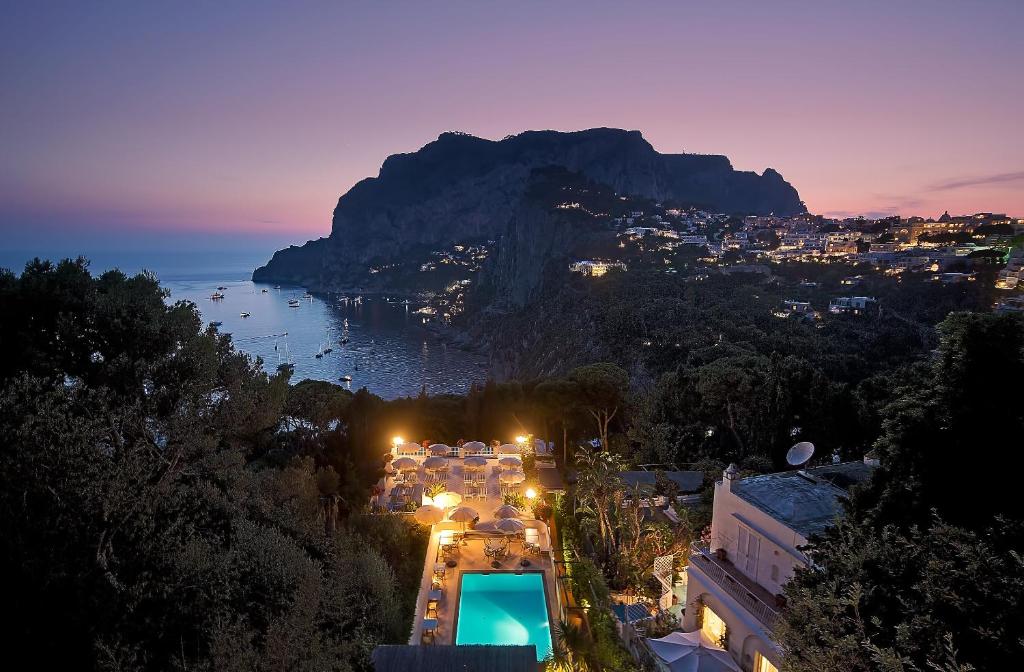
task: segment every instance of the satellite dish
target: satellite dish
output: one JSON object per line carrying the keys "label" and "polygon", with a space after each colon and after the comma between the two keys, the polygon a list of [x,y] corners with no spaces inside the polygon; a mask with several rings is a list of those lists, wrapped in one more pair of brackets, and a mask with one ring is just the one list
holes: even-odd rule
{"label": "satellite dish", "polygon": [[794,466],[799,466],[804,464],[813,456],[815,448],[813,443],[804,441],[798,443],[791,447],[787,453],[786,460],[789,465]]}

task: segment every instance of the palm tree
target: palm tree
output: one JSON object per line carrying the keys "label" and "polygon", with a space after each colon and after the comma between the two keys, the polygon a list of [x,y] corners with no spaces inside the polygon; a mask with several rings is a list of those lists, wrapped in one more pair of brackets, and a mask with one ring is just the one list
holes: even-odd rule
{"label": "palm tree", "polygon": [[548,670],[560,672],[586,672],[591,669],[590,660],[592,656],[593,642],[581,626],[560,619],[553,627],[552,653],[546,661]]}
{"label": "palm tree", "polygon": [[579,505],[585,510],[593,514],[598,521],[599,533],[603,543],[606,558],[614,554],[617,545],[611,519],[611,510],[620,498],[624,487],[618,475],[624,467],[618,457],[606,451],[580,453],[577,461],[578,473],[576,491]]}

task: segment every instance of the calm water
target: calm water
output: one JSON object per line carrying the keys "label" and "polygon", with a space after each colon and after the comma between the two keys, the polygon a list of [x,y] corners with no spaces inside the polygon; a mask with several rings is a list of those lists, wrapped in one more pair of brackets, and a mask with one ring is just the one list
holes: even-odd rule
{"label": "calm water", "polygon": [[[274,288],[270,285],[241,281],[175,280],[163,283],[171,292],[171,300],[184,299],[195,302],[207,322],[221,321],[220,331],[231,334],[236,347],[248,353],[262,357],[267,371],[274,371],[280,363],[291,361],[294,365],[294,380],[309,378],[336,382],[354,390],[363,387],[385,398],[417,395],[424,385],[429,393],[464,392],[472,382],[486,380],[486,360],[481,356],[448,346],[434,338],[420,327],[420,317],[412,313],[413,308],[379,299],[364,299],[362,305],[342,304],[336,300],[319,297],[303,299],[304,289],[295,287]],[[218,286],[224,286],[224,299],[212,301],[211,296]],[[317,359],[316,354],[329,347],[334,350]],[[299,306],[294,308],[288,305],[289,299],[299,299]],[[351,382],[339,381],[342,375],[352,376]],[[250,313],[249,317],[241,318],[242,311]],[[348,344],[340,343],[347,334]]]}
{"label": "calm water", "polygon": [[[471,382],[486,380],[487,363],[485,357],[445,345],[420,327],[420,317],[411,312],[416,308],[367,297],[360,307],[322,298],[302,299],[304,288],[254,284],[248,280],[254,267],[266,260],[263,255],[205,252],[201,254],[133,253],[90,255],[94,274],[115,267],[131,273],[146,270],[154,271],[171,294],[170,301],[187,300],[196,304],[206,322],[221,321],[220,331],[231,334],[236,348],[263,359],[266,371],[275,372],[280,362],[291,361],[294,365],[293,382],[308,378],[330,381],[354,390],[364,387],[387,399],[417,395],[424,385],[429,393],[466,392]],[[0,257],[2,264],[19,272],[30,255],[8,253]],[[209,298],[222,285],[225,299],[214,301]],[[318,359],[314,355],[329,346],[333,351]],[[300,299],[299,308],[288,307],[288,299]],[[346,320],[348,344],[339,343],[346,331]],[[339,379],[346,375],[353,379],[348,383]],[[252,314],[247,318],[239,317],[243,311]]]}
{"label": "calm water", "polygon": [[511,572],[498,572],[482,573],[470,572],[462,574],[456,635],[456,644],[511,645],[535,645],[538,662],[542,660],[553,650],[542,574],[538,572],[515,573]]}

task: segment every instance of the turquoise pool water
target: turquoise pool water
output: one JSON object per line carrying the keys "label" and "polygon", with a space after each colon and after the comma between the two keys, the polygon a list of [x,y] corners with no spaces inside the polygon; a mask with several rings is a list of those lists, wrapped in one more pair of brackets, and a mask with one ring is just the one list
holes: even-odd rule
{"label": "turquoise pool water", "polygon": [[489,573],[466,573],[462,574],[456,630],[456,644],[523,645],[534,644],[539,662],[547,657],[553,649],[542,574],[536,571],[519,574],[511,572],[493,572]]}

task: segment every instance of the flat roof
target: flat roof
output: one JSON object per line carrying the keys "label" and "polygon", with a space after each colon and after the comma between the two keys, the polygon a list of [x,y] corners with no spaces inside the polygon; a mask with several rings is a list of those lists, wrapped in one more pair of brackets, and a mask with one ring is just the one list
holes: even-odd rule
{"label": "flat roof", "polygon": [[[693,493],[699,491],[703,485],[704,475],[702,471],[662,471],[666,478],[677,485],[681,493]],[[644,487],[654,487],[656,480],[657,471],[624,471],[619,473],[619,477],[630,489],[637,486]]]}
{"label": "flat roof", "polygon": [[844,513],[843,500],[847,499],[849,489],[854,485],[869,479],[874,467],[862,462],[850,462],[807,469],[760,475],[742,479],[732,484],[731,491],[735,494],[797,532],[806,538],[822,532]]}
{"label": "flat roof", "polygon": [[448,672],[471,671],[506,672],[536,672],[538,665],[534,646],[446,645],[381,645],[374,649],[371,656],[375,672]]}

